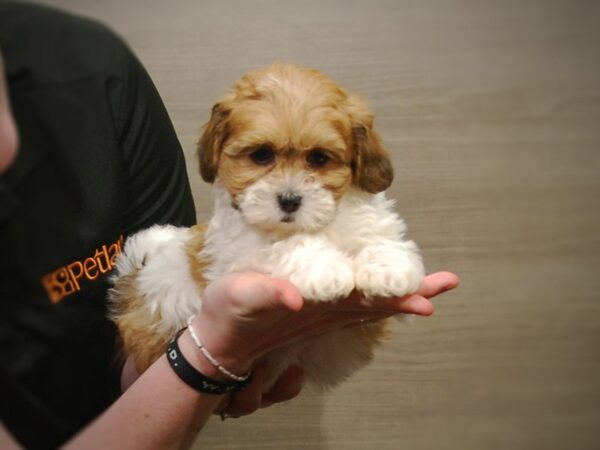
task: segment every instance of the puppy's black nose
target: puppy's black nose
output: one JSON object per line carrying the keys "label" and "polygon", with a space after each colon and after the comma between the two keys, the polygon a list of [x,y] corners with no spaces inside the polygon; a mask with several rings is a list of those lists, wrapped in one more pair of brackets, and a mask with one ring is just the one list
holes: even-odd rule
{"label": "puppy's black nose", "polygon": [[278,194],[277,198],[280,208],[286,213],[290,214],[296,211],[300,208],[302,197],[296,194],[288,193],[283,194]]}

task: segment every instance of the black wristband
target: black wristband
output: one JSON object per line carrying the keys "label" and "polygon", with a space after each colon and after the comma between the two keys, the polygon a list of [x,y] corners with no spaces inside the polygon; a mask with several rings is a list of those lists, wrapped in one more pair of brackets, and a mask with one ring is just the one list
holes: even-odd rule
{"label": "black wristband", "polygon": [[189,363],[183,355],[178,345],[178,339],[186,328],[182,328],[177,333],[169,343],[166,352],[167,359],[172,368],[179,378],[189,386],[198,391],[206,394],[219,395],[225,394],[243,389],[252,381],[252,375],[242,382],[234,381],[223,382],[212,379],[202,374]]}

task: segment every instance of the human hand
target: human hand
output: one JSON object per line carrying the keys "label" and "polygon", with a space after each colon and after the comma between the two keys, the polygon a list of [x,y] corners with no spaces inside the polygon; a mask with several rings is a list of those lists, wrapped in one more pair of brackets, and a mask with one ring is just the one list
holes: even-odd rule
{"label": "human hand", "polygon": [[[283,280],[274,280],[258,274],[233,274],[211,284],[204,294],[202,314],[197,317],[193,326],[205,334],[204,345],[220,333],[233,332],[232,336],[223,333],[214,345],[223,356],[217,359],[228,362],[233,367],[245,367],[240,373],[249,368],[253,360],[278,347],[287,345],[293,341],[319,335],[340,327],[355,325],[365,321],[379,320],[400,313],[428,316],[434,312],[430,299],[457,286],[459,282],[457,275],[447,272],[439,272],[426,277],[417,293],[400,298],[378,298],[367,301],[357,292],[346,299],[332,303],[315,303],[305,304],[293,286]],[[294,367],[287,370],[269,392],[262,394],[262,365],[254,369],[254,381],[244,390],[224,399],[216,410],[235,417],[252,413],[257,409],[294,398],[300,391],[303,382],[301,369]]]}

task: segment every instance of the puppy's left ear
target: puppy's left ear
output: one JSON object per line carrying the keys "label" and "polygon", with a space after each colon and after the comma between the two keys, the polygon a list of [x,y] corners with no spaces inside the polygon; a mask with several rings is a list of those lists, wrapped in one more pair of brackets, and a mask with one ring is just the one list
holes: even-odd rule
{"label": "puppy's left ear", "polygon": [[214,105],[212,111],[210,119],[204,126],[204,131],[198,143],[197,148],[200,166],[200,172],[203,180],[209,183],[213,183],[217,175],[220,156],[223,145],[227,137],[227,121],[229,114],[229,108],[225,108],[225,102],[222,101]]}
{"label": "puppy's left ear", "polygon": [[353,166],[354,176],[354,183],[363,190],[372,193],[377,193],[386,190],[391,184],[393,180],[393,169],[389,154],[383,146],[379,137],[373,128],[373,115],[365,102],[357,96],[353,95],[348,97],[348,111],[352,125],[352,136],[354,156]]}

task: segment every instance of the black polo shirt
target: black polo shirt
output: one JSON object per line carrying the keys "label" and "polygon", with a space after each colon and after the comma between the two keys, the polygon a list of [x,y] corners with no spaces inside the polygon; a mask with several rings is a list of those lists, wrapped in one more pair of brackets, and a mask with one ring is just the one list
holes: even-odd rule
{"label": "black polo shirt", "polygon": [[0,408],[4,425],[28,448],[53,448],[65,441],[109,405],[118,394],[119,364],[115,363],[115,329],[106,318],[107,279],[127,235],[158,222],[190,226],[196,221],[182,151],[164,107],[148,75],[126,45],[107,28],[95,22],[40,6],[1,2],[0,7],[0,48],[5,59],[10,99],[20,136],[20,152],[14,165],[0,179]]}

